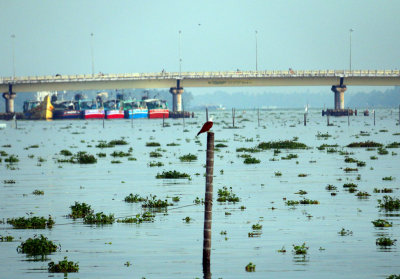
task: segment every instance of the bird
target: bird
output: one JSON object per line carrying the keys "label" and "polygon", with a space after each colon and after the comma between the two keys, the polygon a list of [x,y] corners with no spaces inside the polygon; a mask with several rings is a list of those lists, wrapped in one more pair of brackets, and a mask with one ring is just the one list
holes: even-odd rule
{"label": "bird", "polygon": [[207,132],[212,128],[213,124],[213,122],[212,117],[205,123],[204,123],[203,127],[201,129],[198,133],[197,136],[199,136],[199,134],[206,132]]}

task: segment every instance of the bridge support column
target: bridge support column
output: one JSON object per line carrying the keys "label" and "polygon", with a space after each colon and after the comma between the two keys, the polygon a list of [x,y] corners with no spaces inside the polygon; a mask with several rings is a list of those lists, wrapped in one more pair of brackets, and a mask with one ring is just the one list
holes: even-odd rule
{"label": "bridge support column", "polygon": [[331,89],[334,93],[334,106],[335,110],[344,110],[344,92],[347,90],[346,85],[333,85],[331,88]]}
{"label": "bridge support column", "polygon": [[171,89],[170,87],[170,92],[173,96],[173,112],[181,112],[182,110],[182,95],[183,91],[184,91],[182,87],[172,87]]}
{"label": "bridge support column", "polygon": [[14,113],[14,100],[16,97],[16,93],[14,92],[12,92],[12,84],[9,84],[9,92],[6,92],[2,95],[5,100],[5,108],[7,113]]}

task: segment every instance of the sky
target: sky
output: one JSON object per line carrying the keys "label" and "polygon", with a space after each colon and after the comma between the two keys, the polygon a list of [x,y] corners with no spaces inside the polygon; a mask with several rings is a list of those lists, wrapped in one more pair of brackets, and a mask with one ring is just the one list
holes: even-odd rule
{"label": "sky", "polygon": [[[52,75],[59,74],[91,74],[93,61],[95,72],[116,73],[167,72],[179,71],[180,57],[182,71],[212,71],[255,70],[257,60],[258,70],[286,70],[290,68],[301,70],[350,69],[350,29],[355,30],[351,33],[352,69],[400,69],[400,1],[352,0],[205,0],[112,0],[0,0],[0,76],[12,76],[14,64],[16,76]],[[286,87],[274,90],[285,92],[300,90]],[[199,92],[219,91],[220,88],[193,90]],[[268,88],[249,89],[251,92],[268,91]],[[319,89],[306,88],[311,91]]]}

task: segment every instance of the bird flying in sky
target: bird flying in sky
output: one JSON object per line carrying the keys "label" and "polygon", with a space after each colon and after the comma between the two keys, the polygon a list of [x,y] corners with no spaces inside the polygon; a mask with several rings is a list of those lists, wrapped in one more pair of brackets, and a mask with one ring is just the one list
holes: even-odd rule
{"label": "bird flying in sky", "polygon": [[197,136],[202,133],[207,132],[212,128],[213,124],[212,116],[209,120],[209,121],[206,122],[198,133]]}

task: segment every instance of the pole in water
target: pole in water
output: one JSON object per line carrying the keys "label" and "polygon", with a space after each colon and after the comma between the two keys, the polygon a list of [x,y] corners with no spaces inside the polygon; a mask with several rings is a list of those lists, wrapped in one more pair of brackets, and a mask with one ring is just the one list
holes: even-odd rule
{"label": "pole in water", "polygon": [[329,114],[327,114],[327,126],[329,126],[330,125],[329,120]]}
{"label": "pole in water", "polygon": [[260,127],[260,111],[258,107],[258,127]]}
{"label": "pole in water", "polygon": [[165,127],[165,115],[163,113],[163,121],[162,124],[163,122],[163,127]]}
{"label": "pole in water", "polygon": [[16,114],[14,115],[15,121],[15,129],[18,129],[17,122]]}
{"label": "pole in water", "polygon": [[399,120],[398,124],[400,127],[400,104],[399,107],[399,119],[398,122]]}
{"label": "pole in water", "polygon": [[374,109],[373,111],[374,119],[374,127],[376,123],[375,119],[376,117],[375,118],[376,113]]}
{"label": "pole in water", "polygon": [[350,114],[349,110],[347,114],[348,118],[348,126],[350,126]]}
{"label": "pole in water", "polygon": [[182,109],[183,123],[183,128],[185,128],[185,114],[183,100],[182,103]]}
{"label": "pole in water", "polygon": [[105,119],[103,117],[103,130],[105,126]]}
{"label": "pole in water", "polygon": [[[132,109],[132,113],[131,124],[131,128],[133,128],[133,111]],[[128,115],[129,115],[129,114],[128,113]]]}
{"label": "pole in water", "polygon": [[236,109],[232,108],[232,119],[233,127],[235,127],[235,110]]}
{"label": "pole in water", "polygon": [[206,121],[207,123],[209,119],[208,116],[208,109],[206,106]]}
{"label": "pole in water", "polygon": [[204,221],[203,240],[203,266],[204,278],[211,278],[210,266],[211,246],[211,238],[212,214],[213,190],[213,178],[214,156],[214,132],[207,132],[207,144],[206,167],[206,178],[205,201]]}

